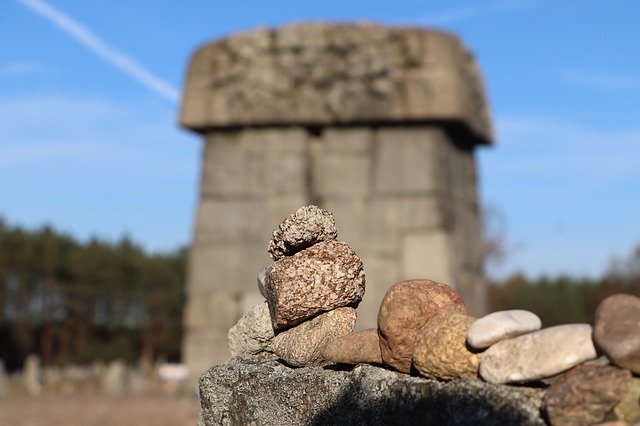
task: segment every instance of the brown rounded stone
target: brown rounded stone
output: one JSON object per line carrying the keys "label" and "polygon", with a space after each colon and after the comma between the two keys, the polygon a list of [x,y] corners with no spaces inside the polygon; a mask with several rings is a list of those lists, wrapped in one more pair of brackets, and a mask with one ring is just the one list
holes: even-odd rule
{"label": "brown rounded stone", "polygon": [[413,365],[423,377],[445,380],[450,380],[460,378],[477,378],[478,370],[481,354],[468,351],[466,344],[466,337],[469,328],[476,318],[464,315],[454,314],[448,317],[427,324],[420,331],[415,341]]}
{"label": "brown rounded stone", "polygon": [[365,277],[362,262],[358,256],[346,243],[328,240],[316,244],[291,256],[282,259],[274,263],[267,271],[264,289],[274,329],[279,330],[293,326],[322,312],[345,306],[356,306],[362,299],[365,289]]}
{"label": "brown rounded stone", "polygon": [[544,400],[544,407],[551,425],[587,425],[597,423],[606,420],[607,415],[625,395],[631,381],[631,375],[629,371],[610,366],[598,365],[580,365],[563,374],[548,388]]}
{"label": "brown rounded stone", "polygon": [[463,301],[459,295],[451,286],[429,280],[408,280],[396,284],[388,290],[381,304],[378,315],[378,329],[380,341],[380,346],[383,362],[397,370],[406,373],[410,372],[415,339],[421,328],[427,324],[456,313],[466,315],[467,311]]}
{"label": "brown rounded stone", "polygon": [[328,361],[333,363],[350,364],[382,364],[382,359],[380,351],[380,347],[378,333],[377,329],[368,329],[355,333],[346,335],[333,339],[323,348],[322,353],[323,358]]}
{"label": "brown rounded stone", "polygon": [[640,298],[627,294],[617,294],[608,297],[601,302],[595,311],[595,323],[593,336],[594,342],[607,356],[614,364],[631,370],[636,373],[640,373]]}
{"label": "brown rounded stone", "polygon": [[272,340],[271,347],[274,353],[288,364],[295,367],[314,366],[321,366],[329,363],[322,358],[322,350],[329,341],[337,337],[347,335],[353,331],[357,316],[355,308],[343,307],[322,314],[312,319],[280,333]]}

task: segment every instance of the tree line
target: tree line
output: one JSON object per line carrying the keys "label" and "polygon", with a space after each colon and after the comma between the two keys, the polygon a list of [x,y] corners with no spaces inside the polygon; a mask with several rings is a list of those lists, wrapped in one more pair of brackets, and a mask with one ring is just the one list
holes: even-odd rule
{"label": "tree line", "polygon": [[185,248],[167,254],[149,254],[125,236],[116,244],[93,238],[87,242],[81,242],[68,235],[54,231],[50,226],[29,230],[9,225],[0,219],[0,358],[10,370],[20,367],[28,353],[38,353],[44,364],[87,363],[97,360],[108,361],[119,358],[133,363],[140,360],[175,359],[179,357],[182,328],[182,313],[185,297]]}
{"label": "tree line", "polygon": [[528,277],[521,273],[515,274],[501,281],[492,281],[489,286],[489,303],[491,311],[507,309],[525,309],[535,313],[541,318],[544,327],[568,323],[593,323],[595,310],[601,300],[613,294],[624,293],[640,296],[640,245],[638,245],[627,258],[613,260],[608,270],[600,278],[583,278],[564,275],[553,277],[542,276],[534,279]]}

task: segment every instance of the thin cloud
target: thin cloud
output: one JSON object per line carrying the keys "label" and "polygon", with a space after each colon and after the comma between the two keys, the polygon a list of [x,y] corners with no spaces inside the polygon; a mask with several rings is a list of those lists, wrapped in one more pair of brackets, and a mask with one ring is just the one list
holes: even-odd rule
{"label": "thin cloud", "polygon": [[[559,122],[547,119],[536,119],[517,117],[497,117],[498,141],[497,150],[480,154],[483,161],[487,166],[484,177],[494,183],[494,189],[499,187],[506,188],[515,185],[521,188],[527,187],[528,191],[514,192],[511,197],[528,197],[534,194],[541,199],[570,199],[616,187],[630,181],[640,180],[640,128],[617,130],[604,130],[575,124]],[[508,182],[503,181],[505,176],[509,176]]]}
{"label": "thin cloud", "polygon": [[640,88],[640,73],[613,71],[578,70],[574,69],[572,70],[566,70],[559,72],[559,78],[563,83],[567,83],[590,89],[609,91],[618,91],[636,89]]}
{"label": "thin cloud", "polygon": [[0,66],[0,76],[19,77],[37,75],[42,75],[47,73],[47,69],[40,64],[33,62],[13,62]]}
{"label": "thin cloud", "polygon": [[119,102],[110,98],[98,98],[65,93],[51,94],[29,94],[0,97],[0,193],[3,197],[0,215],[21,225],[32,227],[48,222],[82,239],[95,235],[115,241],[127,230],[137,241],[143,241],[146,248],[156,250],[169,249],[188,240],[192,213],[195,204],[199,147],[193,136],[179,130],[173,123],[173,105],[158,109],[156,100],[144,98]]}
{"label": "thin cloud", "polygon": [[176,145],[176,140],[188,140],[189,135],[178,130],[171,119],[172,109],[159,110],[155,107],[150,117],[144,102],[121,104],[109,99],[90,97],[77,97],[59,94],[35,94],[30,96],[8,97],[0,98],[0,134],[2,138],[0,145],[0,194],[3,182],[13,182],[2,177],[14,172],[24,173],[25,166],[33,173],[46,169],[62,173],[91,169],[93,174],[98,170],[114,174],[130,173],[174,177],[182,173],[189,173],[195,169],[196,149],[180,144]]}
{"label": "thin cloud", "polygon": [[42,0],[15,0],[48,21],[70,36],[79,43],[111,65],[123,72],[155,93],[175,103],[179,98],[179,92],[177,88],[152,73],[134,59],[119,51],[102,40],[89,29],[69,16],[56,9]]}

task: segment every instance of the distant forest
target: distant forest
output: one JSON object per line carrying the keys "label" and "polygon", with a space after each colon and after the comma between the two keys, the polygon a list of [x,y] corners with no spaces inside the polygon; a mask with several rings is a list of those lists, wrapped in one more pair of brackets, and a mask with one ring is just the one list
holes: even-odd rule
{"label": "distant forest", "polygon": [[140,360],[179,359],[182,330],[182,314],[185,298],[185,249],[167,254],[148,254],[127,237],[115,244],[95,239],[82,243],[47,226],[37,230],[27,230],[0,222],[0,356],[9,370],[19,368],[28,353],[38,353],[44,364],[87,363],[97,360],[107,361],[118,358],[134,363]]}
{"label": "distant forest", "polygon": [[[185,299],[186,248],[168,254],[149,254],[128,238],[112,243],[94,239],[84,243],[47,227],[29,231],[0,221],[0,358],[10,370],[21,367],[24,359],[30,353],[38,353],[45,364],[89,363],[95,360],[107,361],[119,358],[131,363],[140,361],[179,360],[182,337],[182,315]],[[640,245],[626,258],[613,262],[608,272],[596,280],[568,276],[529,278],[519,273],[503,281],[489,282],[489,311],[520,308],[530,310],[540,316],[544,326],[568,323],[593,321],[593,313],[599,301],[608,295],[621,292],[640,295]]]}

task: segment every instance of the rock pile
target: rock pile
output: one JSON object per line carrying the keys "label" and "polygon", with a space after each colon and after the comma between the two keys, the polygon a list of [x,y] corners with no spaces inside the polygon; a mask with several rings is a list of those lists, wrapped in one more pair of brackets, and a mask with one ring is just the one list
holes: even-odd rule
{"label": "rock pile", "polygon": [[[588,324],[569,324],[541,329],[541,320],[533,313],[521,310],[495,312],[478,319],[469,315],[462,299],[452,286],[423,279],[404,281],[393,285],[384,297],[378,312],[378,328],[353,333],[356,320],[356,307],[364,295],[365,277],[361,260],[346,243],[337,241],[337,232],[332,214],[313,205],[299,208],[274,231],[269,247],[274,263],[258,276],[258,284],[267,301],[253,308],[229,331],[229,343],[233,356],[282,361],[292,367],[369,364],[385,366],[396,371],[438,380],[477,379],[499,386],[507,384],[525,386],[543,394],[541,409],[546,421],[554,425],[593,424],[613,420],[631,423],[640,422],[640,379],[633,378],[633,374],[640,374],[640,298],[629,295],[615,295],[604,300],[597,309],[594,329]],[[607,355],[595,361],[600,353]]]}
{"label": "rock pile", "polygon": [[334,219],[332,214],[315,206],[304,206],[285,219],[274,232],[268,248],[274,263],[258,276],[258,285],[267,303],[256,306],[231,329],[229,335],[229,345],[233,356],[254,355],[269,358],[277,358],[292,366],[322,366],[330,363],[323,354],[323,349],[332,340],[352,333],[356,322],[356,308],[364,295],[365,283],[363,264],[358,256],[346,243],[337,241],[337,232]]}

